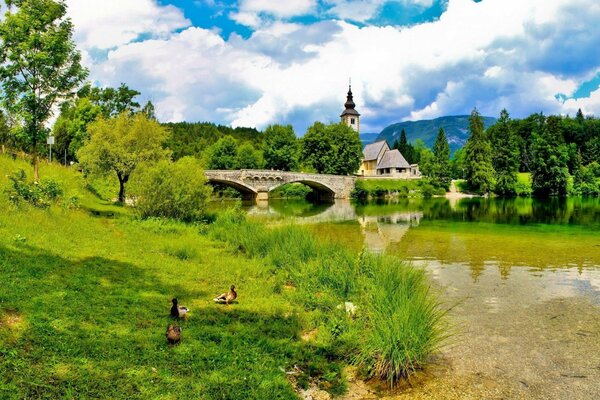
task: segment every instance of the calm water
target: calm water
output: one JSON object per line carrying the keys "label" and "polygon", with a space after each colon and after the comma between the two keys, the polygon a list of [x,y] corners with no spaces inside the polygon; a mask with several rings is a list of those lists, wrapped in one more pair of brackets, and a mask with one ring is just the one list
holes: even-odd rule
{"label": "calm water", "polygon": [[358,250],[363,247],[401,257],[426,270],[440,293],[458,333],[456,343],[444,350],[442,360],[433,374],[436,378],[410,389],[411,396],[422,398],[600,398],[600,199],[537,200],[527,199],[471,199],[451,200],[443,198],[427,200],[402,200],[391,203],[354,204],[349,202],[319,205],[296,201],[275,201],[244,206],[252,217],[267,220],[273,224],[293,222],[311,226],[316,234],[328,240],[340,241]]}

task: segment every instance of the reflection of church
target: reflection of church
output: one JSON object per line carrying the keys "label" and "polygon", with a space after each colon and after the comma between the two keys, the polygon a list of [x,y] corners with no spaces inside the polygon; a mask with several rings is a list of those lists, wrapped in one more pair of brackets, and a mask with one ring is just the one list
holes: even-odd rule
{"label": "reflection of church", "polygon": [[[389,177],[399,179],[411,179],[420,178],[421,174],[417,164],[409,164],[398,149],[391,150],[385,140],[367,145],[363,151],[363,159],[358,174],[366,177],[370,176],[377,177]],[[345,108],[341,115],[341,122],[351,127],[360,134],[360,115],[356,110],[350,85],[347,95],[347,102],[344,104]]]}

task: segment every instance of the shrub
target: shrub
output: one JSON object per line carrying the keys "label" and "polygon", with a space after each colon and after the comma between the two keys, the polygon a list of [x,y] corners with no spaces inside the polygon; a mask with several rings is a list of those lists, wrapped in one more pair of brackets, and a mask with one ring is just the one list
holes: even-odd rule
{"label": "shrub", "polygon": [[23,201],[40,208],[47,208],[52,202],[56,202],[63,194],[63,189],[59,183],[51,179],[44,179],[39,182],[28,182],[26,174],[24,170],[20,170],[9,176],[10,186],[6,191],[11,202],[16,205]]}
{"label": "shrub", "polygon": [[198,161],[190,157],[185,157],[175,162],[163,160],[153,165],[148,165],[137,169],[133,176],[130,190],[134,197],[136,211],[142,218],[155,217],[164,217],[177,219],[185,222],[198,221],[202,219],[205,213],[211,190],[206,184],[206,179]]}

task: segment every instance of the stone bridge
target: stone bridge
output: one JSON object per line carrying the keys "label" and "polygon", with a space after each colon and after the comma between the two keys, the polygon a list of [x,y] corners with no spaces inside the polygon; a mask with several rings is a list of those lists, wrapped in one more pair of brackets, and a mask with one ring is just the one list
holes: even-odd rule
{"label": "stone bridge", "polygon": [[297,172],[290,172],[267,170],[206,170],[205,174],[209,182],[225,184],[234,188],[242,193],[244,199],[268,200],[269,192],[282,185],[295,182],[302,183],[310,187],[316,192],[320,199],[346,199],[350,198],[350,193],[354,189],[356,177],[352,176],[301,173]]}

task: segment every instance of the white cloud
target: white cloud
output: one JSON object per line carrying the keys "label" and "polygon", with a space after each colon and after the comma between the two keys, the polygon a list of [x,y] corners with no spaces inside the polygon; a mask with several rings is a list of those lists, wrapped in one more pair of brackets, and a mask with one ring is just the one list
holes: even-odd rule
{"label": "white cloud", "polygon": [[[300,133],[315,120],[335,121],[342,109],[349,75],[353,78],[353,88],[364,131],[376,131],[391,122],[469,112],[475,105],[485,114],[497,115],[504,106],[517,118],[532,112],[567,112],[580,107],[588,113],[600,114],[600,91],[594,91],[588,99],[568,100],[563,104],[555,98],[556,93],[574,94],[579,83],[599,69],[600,57],[595,47],[600,40],[600,9],[593,0],[487,0],[477,3],[470,0],[450,0],[447,9],[438,20],[410,27],[361,27],[342,21],[326,21],[306,26],[272,21],[266,25],[256,19],[257,30],[247,39],[234,34],[226,41],[210,30],[192,28],[174,33],[188,22],[170,8],[161,8],[153,2],[138,0],[166,13],[172,12],[167,24],[153,34],[153,39],[131,43],[159,17],[155,11],[139,18],[131,29],[126,25],[113,26],[115,37],[107,41],[117,47],[108,53],[107,59],[92,65],[92,77],[110,86],[125,82],[144,93],[156,103],[159,116],[164,120],[204,120],[263,128],[266,124],[293,122]],[[295,3],[293,11],[287,2],[247,2],[239,10],[255,16],[265,13],[281,16],[311,12],[312,1]],[[89,21],[79,30],[90,33],[78,37],[91,47],[109,48],[99,40],[92,40],[96,35]]]}
{"label": "white cloud", "polygon": [[281,18],[287,18],[295,16],[304,15],[314,11],[317,5],[316,0],[265,0],[241,0],[239,6],[240,12],[266,13]]}
{"label": "white cloud", "polygon": [[184,16],[181,10],[173,6],[160,6],[153,0],[67,0],[68,12],[75,26],[75,38],[82,49],[108,49],[125,44],[137,39],[143,34],[147,34],[153,37],[164,37],[170,35],[174,30],[187,27],[191,24]]}

